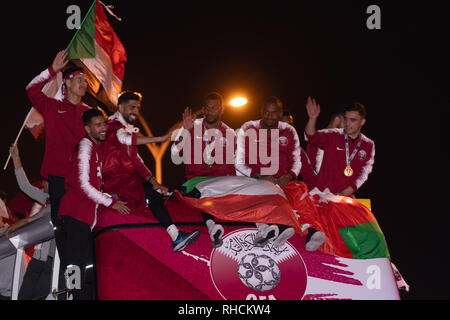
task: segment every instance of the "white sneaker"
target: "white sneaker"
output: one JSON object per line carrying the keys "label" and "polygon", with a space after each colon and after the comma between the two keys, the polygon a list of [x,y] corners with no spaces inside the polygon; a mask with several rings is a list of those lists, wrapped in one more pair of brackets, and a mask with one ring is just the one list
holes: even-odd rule
{"label": "white sneaker", "polygon": [[271,240],[273,240],[277,238],[279,234],[279,229],[277,225],[271,225],[266,228],[265,228],[260,232],[259,230],[256,234],[256,236],[254,240],[254,246],[259,247],[263,247]]}
{"label": "white sneaker", "polygon": [[325,234],[321,231],[316,230],[312,235],[307,243],[305,247],[307,251],[314,251],[318,249],[325,241]]}
{"label": "white sneaker", "polygon": [[210,240],[211,238],[211,244],[213,248],[217,248],[221,246],[222,246],[223,242],[222,237],[224,233],[224,229],[222,225],[218,224],[214,224],[209,230]]}
{"label": "white sneaker", "polygon": [[258,230],[258,232],[261,232],[269,226],[268,224],[262,223],[255,223],[256,226]]}
{"label": "white sneaker", "polygon": [[290,227],[286,229],[275,239],[273,246],[276,248],[283,246],[287,240],[295,234],[294,228]]}

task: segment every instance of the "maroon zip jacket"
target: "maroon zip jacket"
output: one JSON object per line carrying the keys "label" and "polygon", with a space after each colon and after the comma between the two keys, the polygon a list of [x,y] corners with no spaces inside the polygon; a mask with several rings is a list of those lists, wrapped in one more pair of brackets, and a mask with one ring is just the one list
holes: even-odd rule
{"label": "maroon zip jacket", "polygon": [[134,211],[146,213],[148,209],[146,206],[144,190],[142,182],[152,176],[152,173],[144,163],[138,152],[138,148],[136,144],[137,136],[134,132],[138,131],[131,125],[127,124],[120,112],[116,112],[114,115],[110,116],[108,121],[107,138],[104,144],[105,149],[102,160],[103,164],[104,191],[112,195],[117,195],[120,200],[126,202],[128,207]]}
{"label": "maroon zip jacket", "polygon": [[[345,144],[344,129],[340,128],[334,129],[324,129],[317,131],[312,136],[305,133],[308,143],[316,146],[324,151],[323,159],[319,173],[318,173],[316,186],[322,191],[327,188],[333,193],[338,193],[348,186],[351,186],[355,191],[359,189],[367,179],[373,168],[375,153],[375,145],[373,141],[361,133],[361,145],[350,164],[354,172],[352,176],[348,177],[344,175],[344,170],[346,166],[346,159]],[[349,139],[349,155],[351,155],[357,145],[359,137],[355,140]]]}
{"label": "maroon zip jacket", "polygon": [[67,176],[65,182],[66,193],[61,200],[60,208],[58,214],[58,218],[64,215],[70,216],[93,227],[96,223],[97,205],[103,205],[110,208],[117,200],[106,194],[101,191],[102,183],[101,158],[104,144],[98,145],[89,138],[85,136],[80,142],[72,155],[70,162],[70,171]]}
{"label": "maroon zip jacket", "polygon": [[[272,131],[263,129],[262,124],[262,120],[250,121],[243,124],[238,134],[237,142],[236,161],[236,168],[239,175],[245,175],[250,177],[254,177],[258,174],[263,174],[260,168],[268,168],[272,166],[273,170],[277,169],[275,173],[271,174],[276,178],[288,173],[295,179],[300,174],[303,163],[308,160],[301,156],[305,154],[301,149],[298,135],[294,127],[282,121],[278,121],[278,140],[275,142],[271,134]],[[273,142],[279,144],[278,155],[271,155],[271,146]],[[273,163],[263,163],[263,160],[269,161],[269,159],[262,159],[260,154],[274,156]],[[261,152],[262,147],[267,150]],[[263,137],[267,135],[267,140]]]}
{"label": "maroon zip jacket", "polygon": [[39,111],[43,116],[45,121],[45,152],[43,162],[41,169],[41,175],[48,180],[48,175],[53,175],[61,177],[65,177],[68,169],[70,155],[79,141],[85,136],[85,132],[81,117],[84,111],[91,108],[82,103],[75,105],[65,99],[61,101],[48,97],[41,91],[42,87],[53,77],[57,74],[49,67],[31,81],[26,88],[29,98],[35,109]]}
{"label": "maroon zip jacket", "polygon": [[[186,180],[196,177],[223,176],[235,176],[236,174],[234,163],[234,157],[236,146],[236,139],[234,130],[220,120],[219,127],[220,134],[213,129],[205,130],[204,118],[194,120],[194,127],[189,131],[189,135],[185,136],[191,140],[187,143],[181,143],[181,141],[176,141],[172,144],[171,149],[172,160],[175,157],[186,157],[185,170]],[[206,143],[205,139],[208,140],[211,156],[214,161],[211,165],[205,165],[205,161]],[[186,153],[190,152],[190,155],[182,153],[186,147]],[[206,135],[204,134],[208,132],[210,136]]]}

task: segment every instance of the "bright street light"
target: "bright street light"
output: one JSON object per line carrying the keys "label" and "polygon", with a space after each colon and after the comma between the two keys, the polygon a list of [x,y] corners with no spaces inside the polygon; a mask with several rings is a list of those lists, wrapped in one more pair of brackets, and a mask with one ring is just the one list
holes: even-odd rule
{"label": "bright street light", "polygon": [[244,97],[236,97],[230,101],[230,105],[233,107],[241,107],[247,104],[247,99]]}

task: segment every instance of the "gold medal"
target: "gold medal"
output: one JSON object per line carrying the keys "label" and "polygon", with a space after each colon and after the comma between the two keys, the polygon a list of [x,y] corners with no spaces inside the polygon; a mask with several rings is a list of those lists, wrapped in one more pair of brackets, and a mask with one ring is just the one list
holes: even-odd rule
{"label": "gold medal", "polygon": [[347,166],[344,171],[344,175],[348,177],[352,176],[353,174],[353,169],[349,166]]}
{"label": "gold medal", "polygon": [[214,162],[215,161],[213,161],[209,159],[207,159],[204,164],[206,168],[211,168]]}

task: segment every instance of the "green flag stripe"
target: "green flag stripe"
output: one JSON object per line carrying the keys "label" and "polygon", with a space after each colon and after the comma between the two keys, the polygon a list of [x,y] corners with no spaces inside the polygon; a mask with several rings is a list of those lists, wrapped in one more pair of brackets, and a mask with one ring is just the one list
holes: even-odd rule
{"label": "green flag stripe", "polygon": [[339,229],[339,231],[344,241],[348,248],[352,253],[354,259],[361,259],[382,258],[380,257],[390,258],[390,256],[385,238],[377,222],[375,221],[369,222]]}
{"label": "green flag stripe", "polygon": [[86,15],[83,20],[79,30],[75,34],[68,46],[66,50],[68,51],[68,59],[75,59],[92,58],[96,56],[95,47],[95,10],[97,1],[98,0],[94,1]]}
{"label": "green flag stripe", "polygon": [[183,186],[186,187],[186,192],[188,193],[192,191],[198,183],[208,180],[213,179],[218,177],[212,176],[214,177],[196,177],[189,180],[184,183]]}

